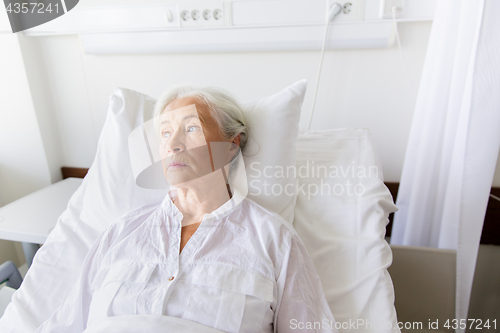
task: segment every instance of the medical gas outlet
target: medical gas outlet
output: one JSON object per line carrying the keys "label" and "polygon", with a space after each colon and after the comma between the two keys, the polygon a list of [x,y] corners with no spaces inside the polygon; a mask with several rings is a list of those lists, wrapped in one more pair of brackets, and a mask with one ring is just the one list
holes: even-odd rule
{"label": "medical gas outlet", "polygon": [[183,3],[179,4],[180,22],[181,27],[221,26],[224,26],[224,3],[221,1],[205,1],[207,2],[195,3]]}

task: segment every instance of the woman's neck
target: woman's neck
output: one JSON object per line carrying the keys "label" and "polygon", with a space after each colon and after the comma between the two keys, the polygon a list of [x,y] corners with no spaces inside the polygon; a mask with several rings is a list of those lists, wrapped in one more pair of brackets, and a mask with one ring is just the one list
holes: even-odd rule
{"label": "woman's neck", "polygon": [[228,187],[220,170],[202,177],[177,186],[175,188],[177,193],[173,203],[183,215],[182,226],[198,223],[202,221],[204,215],[212,212],[221,206],[230,199],[230,192]]}

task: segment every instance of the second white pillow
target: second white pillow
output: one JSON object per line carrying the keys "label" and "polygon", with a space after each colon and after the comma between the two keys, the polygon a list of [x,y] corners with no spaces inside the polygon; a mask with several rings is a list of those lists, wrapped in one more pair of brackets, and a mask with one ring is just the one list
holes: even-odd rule
{"label": "second white pillow", "polygon": [[296,162],[296,142],[299,130],[298,126],[299,122],[301,109],[307,86],[307,80],[303,79],[284,89],[276,94],[248,104],[244,105],[250,134],[246,149],[243,155],[247,172],[248,186],[248,197],[262,206],[278,213],[292,224],[294,217],[294,208],[297,195],[296,178],[293,172]]}

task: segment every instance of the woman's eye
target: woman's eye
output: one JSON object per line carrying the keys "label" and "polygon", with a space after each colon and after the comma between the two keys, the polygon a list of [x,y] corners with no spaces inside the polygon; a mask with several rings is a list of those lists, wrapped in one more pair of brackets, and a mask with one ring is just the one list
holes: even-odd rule
{"label": "woman's eye", "polygon": [[188,128],[188,132],[196,132],[198,129],[198,127],[196,126],[189,126]]}
{"label": "woman's eye", "polygon": [[167,131],[163,131],[165,132],[162,132],[162,138],[169,138],[171,135],[171,133]]}

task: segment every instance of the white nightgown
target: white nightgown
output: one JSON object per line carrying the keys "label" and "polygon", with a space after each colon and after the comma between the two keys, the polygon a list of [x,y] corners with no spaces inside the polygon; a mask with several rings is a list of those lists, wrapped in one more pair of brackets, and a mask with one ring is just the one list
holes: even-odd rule
{"label": "white nightgown", "polygon": [[100,235],[85,259],[79,279],[69,295],[53,316],[41,325],[36,332],[81,332],[98,319],[104,317],[137,314],[155,314],[179,317],[227,332],[296,332],[309,323],[319,323],[316,329],[307,332],[335,332],[334,321],[319,278],[307,251],[291,225],[278,215],[267,210],[247,198],[242,199],[236,191],[235,196],[213,212],[206,215],[179,255],[182,215],[168,195],[160,205],[150,205],[131,212],[116,221]]}

